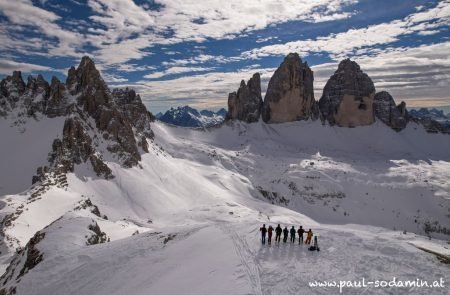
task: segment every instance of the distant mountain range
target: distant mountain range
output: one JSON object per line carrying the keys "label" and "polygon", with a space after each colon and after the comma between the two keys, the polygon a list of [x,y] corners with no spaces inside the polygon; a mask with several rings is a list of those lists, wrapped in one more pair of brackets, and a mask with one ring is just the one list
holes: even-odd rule
{"label": "distant mountain range", "polygon": [[203,110],[199,111],[191,107],[187,106],[172,108],[164,113],[158,113],[155,117],[159,120],[166,123],[178,126],[187,127],[198,128],[209,127],[214,126],[220,124],[224,121],[227,111],[223,108],[216,112],[209,110]]}
{"label": "distant mountain range", "polygon": [[443,125],[447,128],[450,128],[450,115],[449,113],[445,114],[443,110],[439,110],[434,108],[430,109],[426,108],[421,108],[417,110],[413,109],[409,110],[409,115],[416,118],[420,119],[424,119],[433,120],[438,122]]}

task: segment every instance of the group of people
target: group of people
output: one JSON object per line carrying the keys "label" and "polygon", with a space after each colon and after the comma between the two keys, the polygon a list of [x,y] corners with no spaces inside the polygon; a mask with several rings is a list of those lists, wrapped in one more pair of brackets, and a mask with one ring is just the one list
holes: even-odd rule
{"label": "group of people", "polygon": [[306,232],[306,237],[305,244],[311,244],[311,240],[313,236],[312,230],[305,231],[301,225],[297,231],[292,225],[290,231],[286,225],[284,229],[281,228],[280,224],[274,229],[270,224],[267,229],[264,223],[260,229],[261,233],[262,244],[266,244],[266,234],[268,237],[267,241],[269,245],[271,245],[273,232],[275,231],[275,243],[280,243],[281,238],[281,234],[283,234],[283,242],[286,243],[288,239],[290,233],[290,242],[295,244],[296,234],[298,234],[298,243],[301,244],[303,243],[303,236]]}

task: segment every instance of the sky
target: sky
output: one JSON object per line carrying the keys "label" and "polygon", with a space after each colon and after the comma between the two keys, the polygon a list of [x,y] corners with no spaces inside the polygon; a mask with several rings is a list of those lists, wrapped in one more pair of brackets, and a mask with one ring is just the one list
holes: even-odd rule
{"label": "sky", "polygon": [[82,56],[90,56],[111,88],[130,87],[138,92],[149,110],[156,113],[172,107],[188,105],[198,108],[216,109],[227,105],[228,93],[237,90],[242,79],[247,80],[257,71],[262,75],[262,91],[266,90],[269,79],[288,53],[297,51],[314,71],[315,98],[319,100],[324,86],[342,59],[351,58],[360,64],[362,70],[373,79],[377,91],[388,90],[397,102],[404,100],[409,107],[450,107],[450,1],[390,0],[244,0],[64,0],[0,0],[0,79],[20,69],[24,77],[41,73],[49,81],[53,75],[65,81],[69,67],[78,65]]}

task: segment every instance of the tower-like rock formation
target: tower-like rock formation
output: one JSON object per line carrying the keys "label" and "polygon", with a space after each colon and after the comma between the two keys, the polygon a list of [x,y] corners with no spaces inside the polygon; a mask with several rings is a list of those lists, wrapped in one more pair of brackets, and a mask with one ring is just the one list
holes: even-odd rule
{"label": "tower-like rock formation", "polygon": [[233,92],[229,94],[228,101],[228,107],[227,120],[238,120],[243,121],[248,123],[257,122],[259,119],[263,102],[262,103],[261,86],[260,77],[259,73],[255,73],[252,78],[250,78],[246,84],[243,79],[237,92]]}
{"label": "tower-like rock formation", "polygon": [[330,78],[326,84],[322,96],[319,101],[319,107],[324,120],[328,121],[330,125],[336,125],[344,127],[352,127],[368,125],[372,124],[375,120],[373,104],[375,93],[375,88],[373,83],[369,76],[362,71],[357,63],[348,59],[344,59],[339,65],[337,70]]}
{"label": "tower-like rock formation", "polygon": [[313,113],[315,103],[313,85],[313,73],[305,61],[303,64],[297,53],[290,53],[285,58],[270,80],[264,101],[262,115],[264,122],[269,123],[279,123],[302,120],[316,117]]}

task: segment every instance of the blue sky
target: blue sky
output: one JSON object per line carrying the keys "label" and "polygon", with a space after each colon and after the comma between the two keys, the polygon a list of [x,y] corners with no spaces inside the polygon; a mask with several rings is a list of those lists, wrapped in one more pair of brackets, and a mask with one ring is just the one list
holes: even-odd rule
{"label": "blue sky", "polygon": [[0,76],[4,77],[14,70],[22,70],[24,75],[42,73],[49,80],[53,74],[64,80],[70,66],[77,65],[83,55],[91,55],[110,87],[134,87],[152,112],[156,112],[186,104],[199,108],[217,108],[226,106],[228,93],[237,89],[241,80],[250,78],[257,71],[262,74],[262,87],[264,91],[273,72],[288,52],[297,52],[313,68],[315,76],[315,95],[318,100],[324,85],[340,60],[349,57],[357,61],[365,72],[374,80],[377,91],[388,90],[398,102],[404,99],[409,107],[428,106],[450,106],[450,1],[419,1],[381,0],[377,1],[339,0],[286,0],[282,1],[268,0],[153,0],[65,0],[0,0]]}

